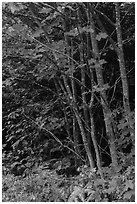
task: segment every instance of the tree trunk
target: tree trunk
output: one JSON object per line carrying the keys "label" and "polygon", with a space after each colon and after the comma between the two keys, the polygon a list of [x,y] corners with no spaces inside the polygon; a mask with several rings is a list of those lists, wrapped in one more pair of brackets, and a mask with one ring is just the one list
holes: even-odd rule
{"label": "tree trunk", "polygon": [[118,48],[118,54],[119,64],[121,76],[123,92],[123,104],[126,117],[126,119],[129,125],[130,133],[131,137],[134,133],[133,132],[134,128],[132,126],[130,122],[130,109],[129,98],[128,83],[127,79],[126,68],[125,64],[123,48],[122,37],[121,27],[120,20],[120,3],[115,3],[116,15],[116,30],[117,34]]}
{"label": "tree trunk", "polygon": [[[94,98],[94,94],[93,90],[94,82],[92,70],[89,66],[89,71],[91,82],[91,95],[89,105],[90,122],[90,124],[91,137],[94,147],[96,156],[97,164],[98,169],[101,176],[103,178],[102,166],[101,161],[98,145],[97,140],[95,134],[95,128],[94,123],[93,112],[92,114],[93,108],[92,110],[93,106]],[[90,54],[90,48],[89,39],[90,37],[88,33],[87,34],[87,59],[89,58]],[[90,17],[88,9],[86,9],[87,16],[88,20],[88,24],[90,24]]]}
{"label": "tree trunk", "polygon": [[[80,59],[81,65],[81,80],[82,84],[81,89],[82,103],[84,119],[85,126],[87,137],[88,142],[91,153],[92,155],[94,151],[93,149],[92,149],[94,145],[95,143],[95,135],[94,127],[93,116],[91,113],[90,115],[91,111],[87,102],[86,95],[86,75],[85,71],[86,69],[86,65],[84,65],[84,55],[86,55],[86,53],[84,53],[84,48],[83,50],[84,45],[84,41],[82,36],[80,32],[79,31],[79,27],[81,27],[80,11],[78,10],[77,9],[77,14],[78,20],[77,25],[77,29],[79,33],[81,43],[79,47]],[[96,146],[94,147],[95,149],[96,147]],[[94,142],[93,140],[94,137]],[[95,153],[97,152],[96,150]],[[90,124],[91,122],[91,126]],[[93,146],[92,144],[93,142]],[[88,50],[87,51],[88,53]],[[91,117],[93,118],[90,118]]]}
{"label": "tree trunk", "polygon": [[[79,142],[79,135],[77,123],[75,115],[71,116],[73,117],[73,135],[74,145],[74,149],[76,153],[75,156],[74,154],[75,162],[75,163],[77,167],[80,163],[79,157],[76,156],[76,154],[79,155],[80,155]],[[74,103],[77,103],[76,91],[75,82],[73,76],[74,62],[68,58],[69,69],[71,78],[70,79],[71,81],[72,95]],[[71,57],[72,59],[73,57],[73,43],[71,39],[70,39],[70,43],[69,40],[67,35],[64,35],[65,41],[67,45],[67,55]],[[64,30],[67,31],[68,27],[67,29],[65,18],[64,20]],[[71,10],[70,12],[70,18],[71,16]],[[69,42],[70,44],[69,46]]]}
{"label": "tree trunk", "polygon": [[[112,115],[110,110],[108,106],[106,94],[106,91],[102,89],[104,84],[104,81],[102,71],[102,65],[101,65],[99,60],[100,60],[99,52],[96,38],[96,34],[94,22],[92,15],[91,13],[90,18],[90,24],[92,32],[90,32],[91,38],[92,48],[94,57],[93,55],[93,57],[96,61],[95,65],[95,69],[98,83],[99,88],[101,89],[100,94],[101,98],[101,102],[103,109],[104,118],[105,122],[107,136],[109,141],[109,146],[111,155],[112,163],[113,166],[116,167],[118,166],[117,159],[117,155],[115,143],[115,136],[113,130],[112,121]],[[90,5],[89,6],[90,8]]]}
{"label": "tree trunk", "polygon": [[73,100],[73,99],[70,88],[69,87],[67,80],[65,75],[63,75],[63,78],[66,89],[68,93],[69,99],[70,97],[71,104],[70,104],[73,108],[77,121],[79,126],[82,138],[85,150],[89,161],[90,167],[92,170],[95,167],[94,160],[89,147],[88,141],[86,135],[86,134],[81,118],[79,113],[78,110],[76,103]]}
{"label": "tree trunk", "polygon": [[80,147],[78,146],[80,146],[79,141],[79,134],[78,130],[79,130],[76,118],[74,115],[73,120],[73,135],[74,143],[74,147],[76,154],[74,155],[75,159],[75,165],[78,167],[81,163],[81,162],[78,156],[76,155],[81,155],[80,151]]}

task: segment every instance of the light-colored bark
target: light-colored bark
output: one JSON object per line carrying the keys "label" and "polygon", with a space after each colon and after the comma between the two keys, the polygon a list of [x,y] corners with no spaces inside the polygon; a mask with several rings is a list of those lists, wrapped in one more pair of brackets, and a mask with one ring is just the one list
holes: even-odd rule
{"label": "light-colored bark", "polygon": [[[76,117],[75,115],[72,115],[73,119],[72,118],[73,122],[73,130],[72,134],[73,134],[74,145],[74,149],[77,155],[80,155],[79,140],[79,134],[78,129],[79,131],[78,127]],[[72,91],[72,95],[74,103],[77,103],[76,90],[74,78],[73,76],[74,62],[68,58],[69,70],[71,78],[70,77]],[[72,39],[70,39],[69,40],[67,35],[64,36],[65,40],[65,41],[67,45],[66,50],[67,48],[67,55],[71,57],[72,59],[73,57],[73,44]],[[74,155],[75,159],[75,163],[77,167],[79,163],[80,163],[79,158]],[[64,30],[66,30],[67,32],[68,27],[67,29],[65,18],[64,21]],[[71,10],[70,12],[70,17],[71,15]],[[70,42],[68,41],[70,40]],[[70,43],[70,45],[68,44]]]}
{"label": "light-colored bark", "polygon": [[125,62],[123,49],[122,36],[121,26],[120,19],[120,3],[115,3],[116,17],[116,30],[117,34],[118,48],[118,54],[119,64],[121,76],[123,92],[123,103],[126,119],[129,125],[129,128],[131,136],[134,134],[134,129],[131,124],[130,121],[130,110],[129,97],[128,82],[127,78]]}
{"label": "light-colored bark", "polygon": [[73,100],[73,98],[70,88],[68,84],[67,79],[65,75],[63,75],[63,78],[66,89],[71,102],[71,106],[73,107],[73,110],[75,114],[79,127],[81,134],[85,150],[89,161],[90,167],[92,170],[95,166],[92,154],[91,153],[88,142],[86,135],[85,129],[84,128],[83,123],[81,118],[76,104]]}
{"label": "light-colored bark", "polygon": [[[117,168],[118,165],[117,160],[117,155],[115,143],[115,136],[113,131],[112,120],[112,114],[108,106],[107,98],[106,96],[106,92],[105,90],[101,90],[100,92],[102,108],[103,108],[104,119],[105,121],[106,131],[109,142],[110,154],[111,152],[112,165]],[[100,58],[97,41],[96,38],[96,34],[94,22],[92,14],[90,12],[90,24],[92,32],[90,32],[91,36],[92,48],[93,53],[93,57],[96,61],[95,65],[95,69],[97,78],[98,85],[100,89],[103,87],[104,83],[103,75],[102,71],[102,67],[99,62]]]}
{"label": "light-colored bark", "polygon": [[[95,134],[95,128],[94,123],[93,110],[94,94],[93,90],[94,82],[92,69],[89,66],[89,70],[91,82],[91,95],[89,104],[89,108],[90,122],[90,131],[91,137],[95,151],[97,163],[97,166],[101,176],[103,179],[103,175],[102,168],[101,159],[98,146],[97,140]],[[91,56],[90,55],[90,51],[89,36],[87,32],[87,57]],[[86,9],[87,16],[88,20],[88,25],[90,22],[90,15],[88,9]]]}

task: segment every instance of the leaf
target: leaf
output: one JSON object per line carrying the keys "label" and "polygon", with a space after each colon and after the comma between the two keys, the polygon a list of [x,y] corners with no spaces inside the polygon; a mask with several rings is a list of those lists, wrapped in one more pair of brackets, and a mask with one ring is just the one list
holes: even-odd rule
{"label": "leaf", "polygon": [[88,61],[89,65],[91,65],[95,64],[96,60],[92,58],[89,60]]}
{"label": "leaf", "polygon": [[99,64],[102,65],[107,63],[104,59],[100,59],[102,60],[99,60]]}
{"label": "leaf", "polygon": [[39,13],[43,13],[47,14],[51,12],[52,9],[48,8],[42,8]]}
{"label": "leaf", "polygon": [[114,193],[116,188],[113,186],[111,187],[107,188],[109,189],[104,190],[105,193],[109,194],[109,195]]}
{"label": "leaf", "polygon": [[17,8],[13,2],[11,2],[11,4],[10,2],[8,6],[12,13],[14,13],[17,9]]}
{"label": "leaf", "polygon": [[96,40],[100,41],[102,39],[106,39],[108,35],[106,33],[100,32],[98,35],[97,33]]}
{"label": "leaf", "polygon": [[94,30],[89,26],[84,27],[82,28],[83,32],[88,32],[86,33],[91,32],[89,33],[94,33]]}
{"label": "leaf", "polygon": [[97,69],[101,69],[102,68],[100,64],[98,63],[100,62],[96,62],[95,65],[96,70]]}
{"label": "leaf", "polygon": [[17,130],[16,133],[18,133],[23,132],[23,128],[22,130],[21,128]]}
{"label": "leaf", "polygon": [[45,47],[41,48],[40,47],[39,52],[45,52],[46,51]]}
{"label": "leaf", "polygon": [[20,164],[20,162],[15,162],[11,165],[11,169]]}
{"label": "leaf", "polygon": [[102,186],[105,184],[105,180],[103,179],[97,179],[94,183],[95,187],[97,187],[101,185]]}
{"label": "leaf", "polygon": [[18,145],[19,145],[20,141],[21,140],[17,140],[12,146],[14,150]]}
{"label": "leaf", "polygon": [[117,180],[116,179],[112,179],[114,180],[110,181],[109,185],[110,183],[110,186],[114,186],[112,187],[116,188],[118,184],[117,185]]}
{"label": "leaf", "polygon": [[35,40],[31,37],[33,36],[31,36],[27,34],[26,33],[25,37],[28,41],[33,42]]}
{"label": "leaf", "polygon": [[76,186],[75,185],[74,190],[70,196],[69,200],[67,201],[70,202],[80,202],[78,201],[82,202],[80,201],[84,202],[85,201],[84,194],[84,189],[78,186]]}
{"label": "leaf", "polygon": [[8,142],[12,141],[15,137],[16,136],[10,136],[7,141]]}
{"label": "leaf", "polygon": [[[119,121],[121,122],[118,124],[118,129],[120,130],[124,130],[125,127],[128,127],[129,123],[125,121],[125,118],[123,118]],[[129,133],[129,130],[128,131]]]}
{"label": "leaf", "polygon": [[5,79],[7,80],[3,81],[3,85],[8,86],[10,86],[12,83],[11,79]]}
{"label": "leaf", "polygon": [[11,112],[8,116],[8,118],[14,119],[19,116],[18,113],[14,112]]}
{"label": "leaf", "polygon": [[[34,59],[40,58],[44,55],[41,54],[39,54],[33,57],[31,58]],[[32,73],[33,73],[33,72],[32,71]]]}
{"label": "leaf", "polygon": [[93,86],[94,91],[99,92],[105,91],[105,90],[109,89],[109,85],[107,84],[105,84],[101,87],[100,88],[97,84],[97,86]]}
{"label": "leaf", "polygon": [[23,49],[22,52],[21,52],[24,57],[29,57],[33,55],[34,51],[35,50],[29,49]]}
{"label": "leaf", "polygon": [[106,39],[108,35],[105,33],[101,33],[101,38],[105,39],[105,37]]}
{"label": "leaf", "polygon": [[21,3],[12,2],[8,3],[8,6],[12,13],[15,13],[15,11],[19,11],[24,8],[24,5]]}
{"label": "leaf", "polygon": [[125,191],[127,191],[129,189],[134,189],[134,185],[133,180],[127,180],[125,184],[124,192]]}
{"label": "leaf", "polygon": [[74,36],[74,37],[79,35],[79,33],[82,34],[83,32],[87,32],[88,34],[88,32],[92,33],[95,31],[89,26],[85,27],[80,27],[77,29],[78,28],[74,28],[74,29],[70,31],[65,33],[65,34],[70,36]]}
{"label": "leaf", "polygon": [[2,8],[4,8],[5,10],[6,4],[9,2],[2,2]]}
{"label": "leaf", "polygon": [[[61,51],[63,52],[65,48],[66,44],[64,40],[61,40],[57,42],[53,42],[52,44],[52,48],[56,50]],[[63,57],[64,57],[64,56],[63,55]]]}
{"label": "leaf", "polygon": [[132,196],[135,197],[135,191],[133,190],[129,190],[131,191],[128,191],[123,195],[124,199],[131,199]]}
{"label": "leaf", "polygon": [[65,35],[72,36],[76,37],[74,36],[78,36],[79,33],[78,32],[77,28],[74,28],[74,29],[68,32],[65,32]]}
{"label": "leaf", "polygon": [[70,10],[74,11],[76,10],[71,7],[73,6],[68,5],[65,7],[70,9]]}
{"label": "leaf", "polygon": [[39,37],[43,32],[43,30],[42,29],[38,29],[31,35],[34,37]]}
{"label": "leaf", "polygon": [[20,33],[24,28],[25,27],[21,24],[20,23],[13,25],[13,29],[17,32]]}

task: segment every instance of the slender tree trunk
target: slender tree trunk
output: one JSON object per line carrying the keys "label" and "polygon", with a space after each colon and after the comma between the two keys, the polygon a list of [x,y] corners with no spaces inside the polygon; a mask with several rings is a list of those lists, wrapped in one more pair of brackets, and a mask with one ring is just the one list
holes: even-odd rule
{"label": "slender tree trunk", "polygon": [[[81,86],[81,88],[82,101],[84,120],[86,133],[88,144],[92,155],[94,151],[94,150],[90,148],[94,145],[90,144],[92,143],[91,135],[90,126],[89,109],[86,99],[86,95],[85,84],[85,69],[86,67],[85,66],[81,68],[81,81],[84,86]],[[81,58],[81,62],[82,64],[84,63],[83,60],[82,56],[79,58]],[[91,133],[94,134],[94,132]]]}
{"label": "slender tree trunk", "polygon": [[116,15],[116,30],[117,34],[118,48],[118,54],[119,64],[121,76],[123,92],[123,104],[126,117],[127,123],[128,121],[131,137],[133,133],[133,129],[134,129],[130,123],[130,109],[129,98],[128,83],[126,71],[126,69],[124,57],[123,47],[122,38],[122,34],[120,20],[120,3],[115,3]]}
{"label": "slender tree trunk", "polygon": [[[90,130],[90,122],[89,113],[89,109],[86,98],[86,93],[85,86],[86,88],[85,79],[86,81],[85,76],[85,71],[86,67],[85,66],[83,67],[82,65],[81,69],[81,81],[83,86],[81,86],[81,92],[82,100],[83,114],[84,118],[83,116],[84,121],[86,134],[88,142],[89,147],[91,152],[91,154],[93,154],[93,150],[91,148],[92,145],[90,144],[92,143]],[[80,61],[83,66],[84,62],[83,57],[83,54],[82,43],[79,48],[80,56]]]}
{"label": "slender tree trunk", "polygon": [[[97,166],[100,172],[101,177],[103,177],[103,174],[101,169],[101,165],[99,152],[97,142],[95,135],[95,130],[93,116],[92,112],[92,108],[94,97],[93,91],[91,94],[91,99],[89,103],[89,106],[86,97],[86,88],[85,90],[86,84],[86,76],[85,69],[86,71],[86,66],[83,66],[85,61],[85,60],[89,60],[88,59],[90,48],[88,38],[89,40],[88,34],[87,37],[87,52],[85,53],[83,49],[84,43],[81,33],[79,32],[79,28],[81,20],[80,18],[80,14],[78,11],[78,24],[77,28],[80,36],[81,43],[79,49],[80,57],[80,61],[82,65],[81,70],[81,81],[83,86],[81,86],[81,91],[83,106],[83,110],[85,122],[87,133],[87,138],[89,143],[89,147],[91,151],[92,155],[93,154],[93,150],[91,148],[91,143],[93,143],[94,148],[96,156],[97,162]],[[91,76],[91,89],[92,87],[93,83],[92,73]],[[90,67],[87,68],[89,68],[88,72],[90,75]],[[86,55],[87,59],[85,59],[84,55],[85,57]]]}
{"label": "slender tree trunk", "polygon": [[58,96],[58,97],[60,100],[60,102],[62,106],[65,120],[66,131],[69,138],[71,139],[71,134],[69,126],[69,124],[68,120],[65,106],[62,100],[61,99],[59,92],[59,86],[56,80],[54,80],[54,82]]}
{"label": "slender tree trunk", "polygon": [[73,100],[73,99],[70,88],[69,86],[65,75],[63,75],[64,83],[69,97],[71,102],[71,106],[72,106],[77,120],[81,133],[82,138],[85,150],[89,161],[90,167],[92,170],[95,166],[92,154],[91,153],[88,142],[86,135],[86,134],[81,118],[79,113],[78,110],[76,103]]}
{"label": "slender tree trunk", "polygon": [[[79,131],[77,121],[75,115],[73,115],[73,134],[74,144],[74,148],[76,152],[79,156],[80,153],[79,142]],[[70,67],[71,71],[70,69],[71,82],[72,92],[74,102],[76,105],[77,101],[76,90],[75,83],[73,75],[74,63],[73,61],[70,61]],[[73,59],[73,43],[71,39],[71,50],[70,55]],[[75,156],[75,162],[76,166],[79,166],[80,162],[79,158],[78,157],[76,158]]]}
{"label": "slender tree trunk", "polygon": [[[75,151],[77,155],[81,155],[80,151],[79,142],[79,134],[77,121],[75,115],[73,118],[73,132],[74,146]],[[79,166],[81,162],[79,158],[80,157],[78,157],[75,155],[74,154],[75,158],[75,165],[78,167]]]}
{"label": "slender tree trunk", "polygon": [[[78,155],[80,154],[79,141],[79,130],[76,118],[73,114],[73,130],[74,146],[75,150]],[[77,103],[77,99],[76,92],[75,82],[73,76],[73,69],[71,72],[71,82],[72,92],[74,103]],[[75,156],[75,160],[76,166],[79,166],[80,162],[80,161],[78,157],[76,158]],[[72,61],[71,64],[72,62],[71,66],[72,64],[72,70],[74,67],[74,65]],[[72,47],[72,54],[73,52],[73,45]],[[73,54],[72,55],[73,57]]]}
{"label": "slender tree trunk", "polygon": [[[105,90],[101,90],[100,93],[101,99],[101,103],[103,108],[104,120],[105,120],[106,132],[109,140],[109,144],[111,156],[113,166],[114,166],[116,169],[118,165],[117,160],[117,155],[115,143],[115,136],[113,131],[112,120],[112,115],[110,110],[108,106],[106,94]],[[102,67],[99,60],[100,59],[98,47],[96,39],[96,34],[94,22],[92,15],[91,13],[90,18],[90,24],[92,32],[90,32],[91,34],[91,40],[93,52],[94,56],[93,56],[96,61],[95,66],[96,75],[97,77],[98,85],[100,89],[103,88],[104,82],[102,71]],[[90,8],[90,5],[89,6]]]}
{"label": "slender tree trunk", "polygon": [[[78,130],[77,121],[75,115],[71,116],[73,117],[73,136],[74,144],[74,148],[78,156],[80,154],[79,143],[79,134]],[[70,79],[71,81],[72,95],[74,103],[77,103],[76,90],[74,78],[73,76],[74,62],[69,59],[71,58],[68,58],[69,69],[71,78]],[[67,45],[67,55],[71,57],[72,59],[73,57],[73,44],[72,39],[68,39],[68,36],[66,35],[64,35],[65,41]],[[75,159],[75,163],[77,167],[78,166],[80,162],[79,158],[74,155]],[[67,29],[65,18],[64,20],[64,30],[67,31],[68,27]],[[71,10],[70,12],[70,18],[71,16]],[[69,44],[70,42],[70,46]]]}
{"label": "slender tree trunk", "polygon": [[[89,106],[87,102],[86,93],[86,75],[85,71],[86,69],[86,65],[84,65],[84,59],[85,61],[84,55],[86,55],[86,53],[85,53],[83,48],[84,46],[84,41],[82,35],[81,35],[79,27],[81,27],[81,20],[80,15],[80,11],[78,8],[77,13],[77,17],[78,20],[77,25],[77,29],[79,33],[81,44],[79,45],[80,61],[82,66],[81,67],[81,80],[82,84],[81,89],[82,101],[84,120],[86,132],[88,142],[91,153],[92,154],[93,154],[94,150],[92,149],[94,145],[94,142],[91,140],[93,139],[92,136],[95,138],[95,136],[93,136],[95,133],[96,132],[92,129],[94,129],[94,125],[92,126],[91,124],[92,128],[91,130],[90,128],[90,122],[92,121],[93,124],[93,118],[91,119],[89,118],[94,116],[89,113]],[[93,146],[92,143],[92,141],[93,142]]]}
{"label": "slender tree trunk", "polygon": [[[97,166],[101,176],[103,178],[102,166],[100,156],[98,145],[95,134],[95,128],[94,124],[93,111],[92,113],[93,109],[94,95],[93,89],[94,83],[94,82],[92,69],[89,66],[89,71],[91,82],[91,95],[89,105],[90,122],[90,124],[91,136],[95,151],[97,163]],[[87,59],[89,58],[90,54],[90,50],[89,37],[90,37],[88,33],[87,34]],[[86,11],[88,20],[88,25],[90,22],[90,17],[88,9],[86,7]]]}

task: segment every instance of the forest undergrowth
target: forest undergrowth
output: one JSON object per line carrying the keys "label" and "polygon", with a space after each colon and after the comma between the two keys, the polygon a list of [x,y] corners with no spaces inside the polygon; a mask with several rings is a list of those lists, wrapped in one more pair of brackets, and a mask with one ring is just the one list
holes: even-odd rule
{"label": "forest undergrowth", "polygon": [[2,201],[5,202],[135,202],[135,168],[133,163],[130,164],[130,166],[124,165],[118,170],[117,174],[115,174],[112,167],[103,167],[104,178],[101,178],[100,175],[96,169],[90,170],[89,166],[82,166],[77,169],[78,175],[68,175],[64,172],[61,176],[58,173],[60,167],[58,163],[62,163],[60,162],[58,160],[52,168],[49,161],[48,163],[44,163],[41,165],[33,167],[31,171],[25,172],[23,176],[15,176],[9,173],[6,173],[6,169],[3,169],[3,185],[2,192],[3,190]]}

